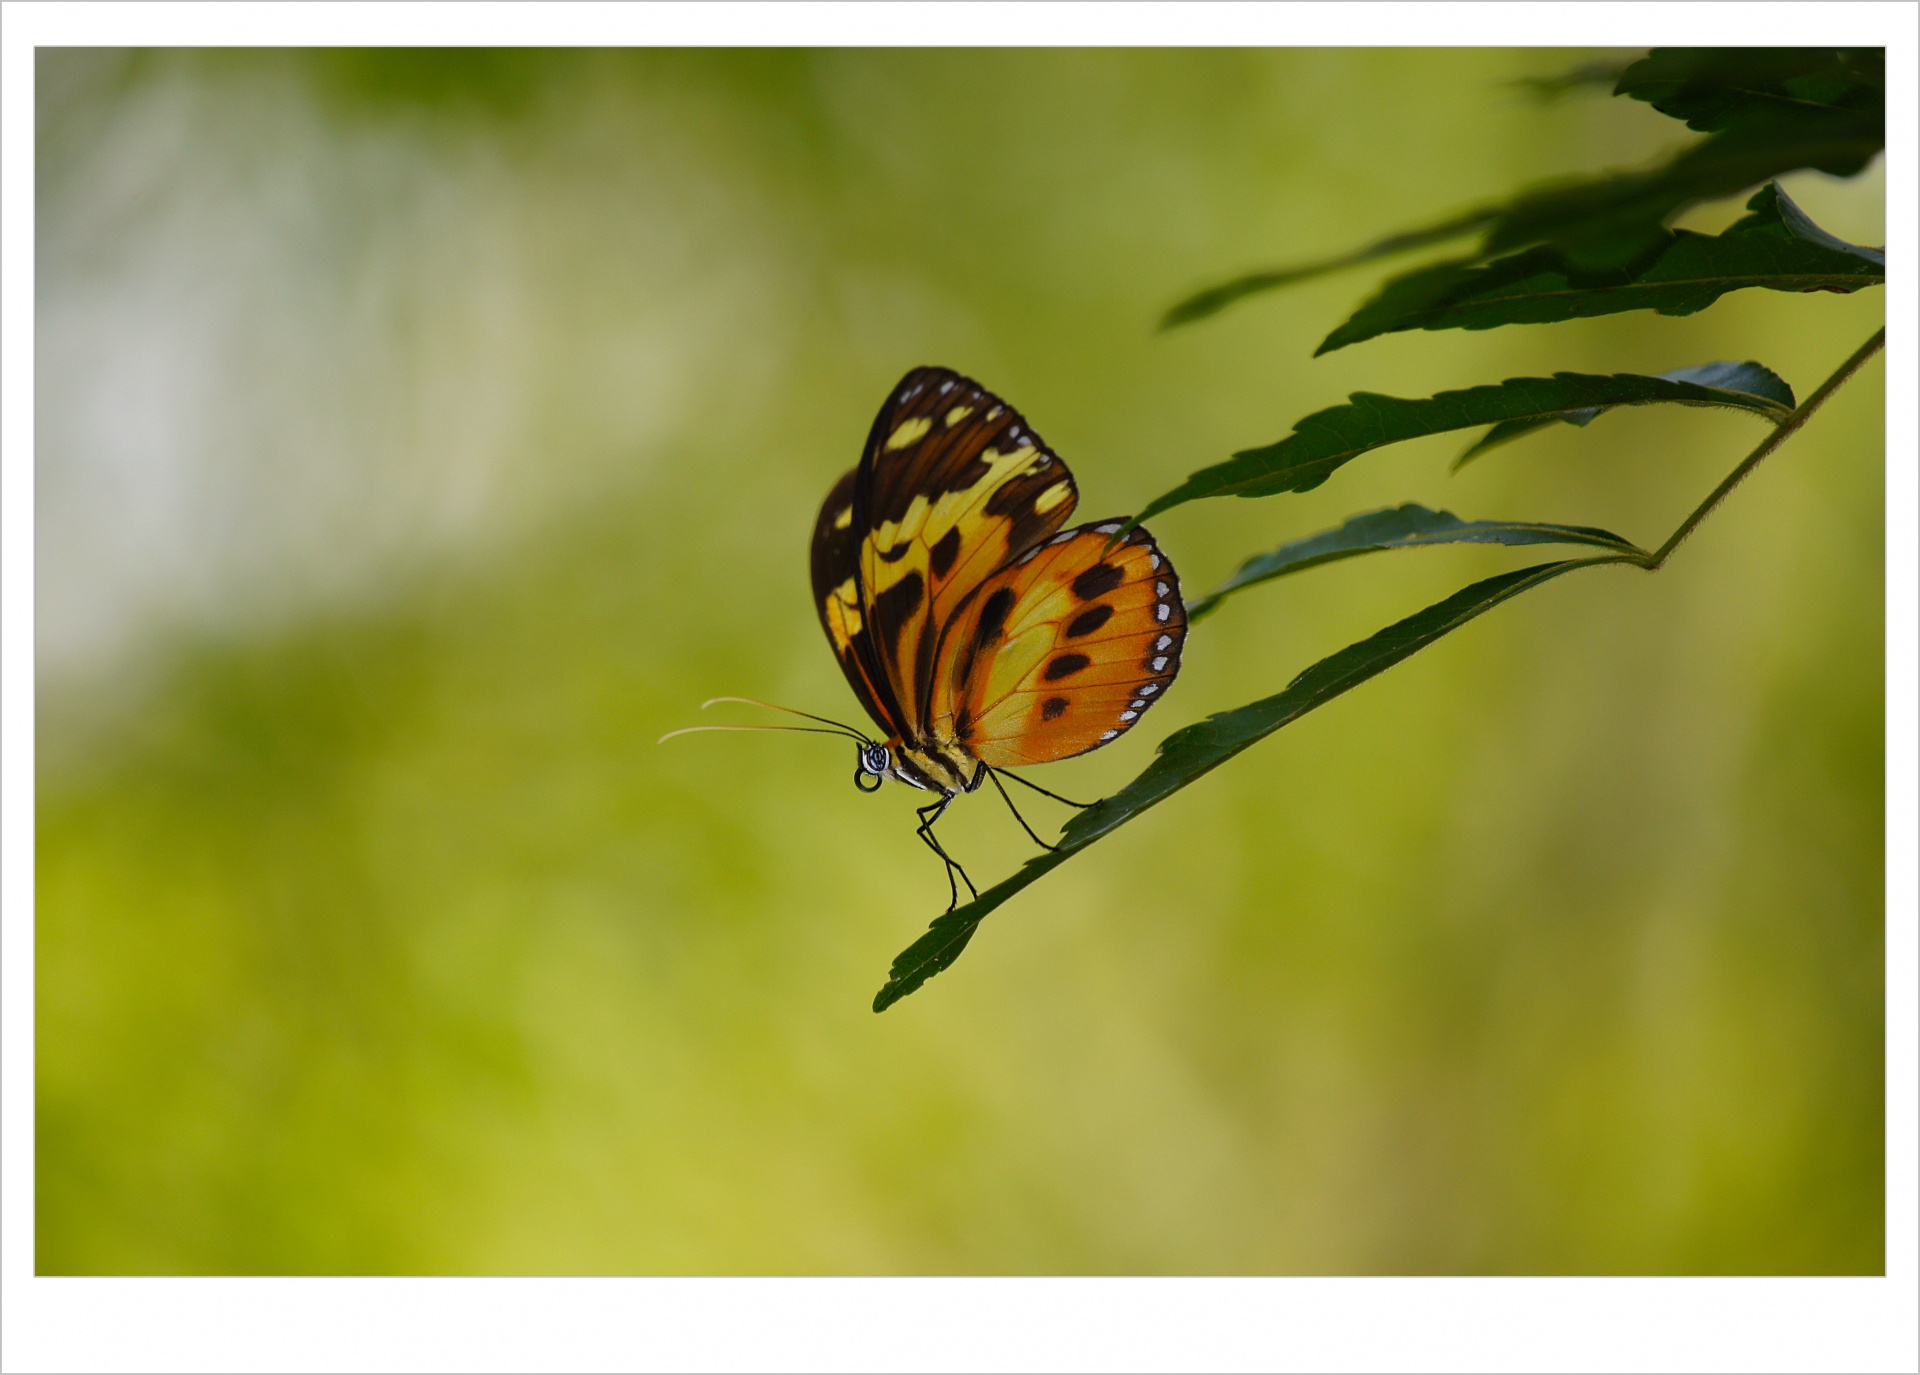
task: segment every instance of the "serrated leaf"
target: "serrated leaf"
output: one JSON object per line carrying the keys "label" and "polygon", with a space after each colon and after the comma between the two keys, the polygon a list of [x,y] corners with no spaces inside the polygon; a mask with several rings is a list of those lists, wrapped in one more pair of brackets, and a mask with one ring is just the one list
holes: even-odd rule
{"label": "serrated leaf", "polygon": [[1685,381],[1631,374],[1606,376],[1560,373],[1550,378],[1516,378],[1494,385],[1440,393],[1430,398],[1406,399],[1365,392],[1352,393],[1347,403],[1314,413],[1296,423],[1293,434],[1273,444],[1238,452],[1228,460],[1193,473],[1179,486],[1153,500],[1129,525],[1140,523],[1168,509],[1200,498],[1226,496],[1255,497],[1312,490],[1352,458],[1389,444],[1455,430],[1512,421],[1552,419],[1565,412],[1589,408],[1666,403],[1726,407],[1756,414],[1777,422],[1792,409],[1771,398]]}
{"label": "serrated leaf", "polygon": [[[1756,362],[1736,362],[1722,361],[1659,374],[1669,380],[1695,382],[1725,390],[1743,392],[1764,401],[1774,401],[1790,412],[1796,403],[1791,387],[1775,373]],[[1559,413],[1555,416],[1503,422],[1494,426],[1455,460],[1453,467],[1455,471],[1487,451],[1555,423],[1564,423],[1584,427],[1609,408],[1587,408]]]}
{"label": "serrated leaf", "polygon": [[1546,544],[1575,544],[1602,547],[1616,553],[1643,558],[1646,552],[1622,537],[1602,529],[1558,524],[1496,521],[1463,521],[1451,513],[1411,503],[1354,516],[1340,526],[1298,539],[1246,560],[1230,577],[1206,595],[1186,604],[1190,624],[1215,609],[1226,597],[1245,588],[1315,566],[1371,552],[1457,543],[1476,543],[1515,546]]}
{"label": "serrated leaf", "polygon": [[1848,244],[1816,226],[1775,183],[1768,183],[1748,203],[1749,214],[1717,236],[1662,230],[1652,252],[1638,262],[1593,269],[1580,268],[1556,247],[1540,246],[1480,265],[1457,262],[1426,268],[1392,280],[1320,344],[1316,356],[1383,334],[1416,329],[1485,329],[1509,324],[1553,322],[1644,309],[1675,316],[1696,313],[1731,291],[1755,288],[1793,292],[1828,291],[1845,293],[1884,283],[1884,253]]}
{"label": "serrated leaf", "polygon": [[1119,791],[1072,818],[1063,831],[1059,849],[1038,856],[969,903],[935,920],[925,934],[894,959],[888,980],[873,1001],[877,1013],[910,994],[957,959],[987,915],[1064,862],[1213,769],[1293,721],[1405,659],[1502,602],[1576,568],[1622,560],[1611,556],[1543,564],[1485,579],[1312,665],[1278,694],[1182,728],[1161,742],[1149,767]]}

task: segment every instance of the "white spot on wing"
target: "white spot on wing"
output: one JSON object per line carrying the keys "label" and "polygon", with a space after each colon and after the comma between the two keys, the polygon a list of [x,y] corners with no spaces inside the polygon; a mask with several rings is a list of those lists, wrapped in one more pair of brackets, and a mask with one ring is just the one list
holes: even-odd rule
{"label": "white spot on wing", "polygon": [[1122,522],[1111,522],[1095,527],[1098,533],[1111,535],[1116,532],[1121,528]]}
{"label": "white spot on wing", "polygon": [[1156,582],[1155,588],[1157,597],[1166,597],[1169,593],[1170,589],[1168,584],[1164,582]]}
{"label": "white spot on wing", "polygon": [[1066,531],[1054,537],[1049,543],[1052,544],[1060,544],[1069,541],[1074,538],[1076,532],[1072,531]]}
{"label": "white spot on wing", "polygon": [[1156,606],[1155,611],[1157,621],[1164,622],[1169,619],[1170,613],[1170,609],[1166,604],[1162,603]]}
{"label": "white spot on wing", "polygon": [[1116,738],[1119,733],[1119,730],[1110,729],[1102,734],[1100,738],[1101,742],[1105,742]]}
{"label": "white spot on wing", "polygon": [[1143,686],[1139,690],[1142,698],[1152,695],[1158,691],[1160,685],[1156,683],[1150,683]]}
{"label": "white spot on wing", "polygon": [[1129,710],[1121,713],[1119,719],[1123,722],[1130,722],[1137,718],[1138,712],[1133,710]]}
{"label": "white spot on wing", "polygon": [[1150,553],[1150,570],[1156,572],[1161,565],[1162,560],[1157,553]]}
{"label": "white spot on wing", "polygon": [[1168,660],[1165,656],[1155,658],[1152,662],[1152,671],[1159,672],[1163,671]]}
{"label": "white spot on wing", "polygon": [[1156,651],[1161,651],[1167,649],[1172,643],[1172,637],[1168,635],[1162,635],[1156,643],[1155,647]]}

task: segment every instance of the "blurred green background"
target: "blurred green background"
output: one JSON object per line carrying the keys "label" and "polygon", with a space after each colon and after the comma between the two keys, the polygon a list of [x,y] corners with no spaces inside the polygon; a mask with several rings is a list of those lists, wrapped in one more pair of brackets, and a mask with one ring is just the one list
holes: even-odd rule
{"label": "blurred green background", "polygon": [[[850,719],[857,712],[810,610],[805,549],[817,505],[907,367],[946,363],[1001,391],[1075,468],[1086,519],[1132,511],[1182,476],[1361,388],[1409,395],[1559,369],[1638,372],[1754,357],[1807,393],[1881,322],[1882,297],[1741,293],[1702,314],[1395,337],[1310,359],[1374,277],[1337,275],[1156,337],[1167,304],[1226,275],[1335,251],[1550,176],[1641,163],[1694,137],[1643,105],[1589,91],[1544,104],[1516,84],[1596,56],[1567,51],[41,52],[37,69],[37,1241],[40,1272],[1320,1272],[1878,1272],[1882,1267],[1882,365],[1871,364],[1656,576],[1605,569],[1534,592],[1286,731],[1070,864],[990,919],[960,965],[881,1018],[867,1009],[891,959],[946,903],[900,787],[859,796],[842,743],[713,735],[654,744],[713,694],[743,692]],[[1255,550],[1403,499],[1462,514],[1599,524],[1653,545],[1759,438],[1748,417],[1651,409],[1535,437],[1448,477],[1458,435],[1383,450],[1306,496],[1189,505],[1154,524],[1193,592]],[[1145,731],[1036,779],[1082,797],[1123,783],[1173,727],[1275,691],[1309,662],[1532,552],[1458,547],[1354,560],[1245,594],[1195,632],[1178,685]],[[941,823],[949,847],[986,881],[1032,852],[994,797],[979,797]],[[1835,234],[1882,242],[1879,168],[1851,182],[1794,177],[1789,193]],[[1740,213],[1734,200],[1685,221],[1716,230]]]}

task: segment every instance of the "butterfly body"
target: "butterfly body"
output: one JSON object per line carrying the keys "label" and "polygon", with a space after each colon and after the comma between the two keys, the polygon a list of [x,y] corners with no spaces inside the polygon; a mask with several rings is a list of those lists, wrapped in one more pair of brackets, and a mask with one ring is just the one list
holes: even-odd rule
{"label": "butterfly body", "polygon": [[878,413],[859,463],[836,483],[820,509],[811,546],[811,580],[821,623],[855,695],[884,734],[884,745],[863,746],[856,781],[869,791],[887,776],[941,796],[923,812],[922,837],[954,868],[930,834],[931,820],[958,794],[975,791],[996,770],[1072,757],[1116,739],[1162,696],[1177,672],[1187,622],[1174,569],[1143,527],[1116,541],[1124,519],[1064,529],[1079,499],[1073,475],[1018,412],[974,381],[946,369],[926,367],[907,373]]}

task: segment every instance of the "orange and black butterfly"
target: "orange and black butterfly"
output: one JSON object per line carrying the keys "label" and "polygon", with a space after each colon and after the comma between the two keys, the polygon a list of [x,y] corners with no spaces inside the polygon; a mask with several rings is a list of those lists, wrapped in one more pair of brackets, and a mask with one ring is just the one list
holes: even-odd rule
{"label": "orange and black butterfly", "polygon": [[953,874],[974,887],[933,836],[932,827],[955,797],[974,790],[1007,769],[1077,756],[1117,739],[1163,696],[1178,671],[1187,621],[1174,568],[1143,527],[1114,542],[1125,518],[1064,529],[1078,501],[1069,469],[1013,408],[977,383],[942,367],[909,371],[880,409],[858,465],[838,479],[819,512],[810,549],[815,608],[846,678],[883,738],[817,718],[859,742],[855,785],[873,792],[889,777],[939,796],[920,810],[918,834],[945,863],[954,902]]}

